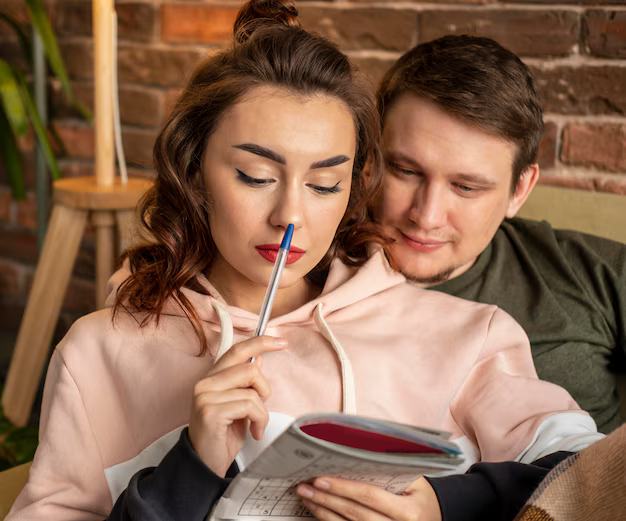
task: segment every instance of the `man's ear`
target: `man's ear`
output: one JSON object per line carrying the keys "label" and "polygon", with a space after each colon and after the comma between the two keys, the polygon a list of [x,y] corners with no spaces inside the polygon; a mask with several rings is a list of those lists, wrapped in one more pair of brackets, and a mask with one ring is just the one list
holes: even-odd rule
{"label": "man's ear", "polygon": [[532,164],[523,171],[519,179],[514,193],[510,199],[506,214],[507,219],[515,216],[518,211],[529,196],[539,177],[539,168],[538,164]]}

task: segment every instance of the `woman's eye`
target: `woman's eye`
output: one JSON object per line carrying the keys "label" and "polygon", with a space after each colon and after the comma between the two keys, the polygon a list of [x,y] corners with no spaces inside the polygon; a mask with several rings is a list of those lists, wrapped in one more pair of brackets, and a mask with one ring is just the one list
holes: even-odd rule
{"label": "woman's eye", "polygon": [[274,182],[274,180],[272,179],[257,178],[249,176],[245,174],[240,170],[236,169],[238,179],[242,182],[250,186],[260,187],[261,186],[265,186]]}
{"label": "woman's eye", "polygon": [[318,185],[308,184],[309,187],[316,192],[323,195],[328,194],[341,192],[343,189],[339,187],[340,181],[335,184],[334,186],[328,187]]}

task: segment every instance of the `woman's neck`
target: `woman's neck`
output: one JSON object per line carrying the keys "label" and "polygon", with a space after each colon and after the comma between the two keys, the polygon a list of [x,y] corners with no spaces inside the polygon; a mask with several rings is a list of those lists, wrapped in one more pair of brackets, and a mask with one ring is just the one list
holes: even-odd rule
{"label": "woman's neck", "polygon": [[[228,304],[256,314],[260,313],[267,288],[247,279],[221,258],[218,257],[211,267],[207,277],[209,281],[218,291]],[[322,291],[304,278],[287,288],[279,288],[276,293],[270,317],[280,316],[288,313],[300,307],[318,296]]]}

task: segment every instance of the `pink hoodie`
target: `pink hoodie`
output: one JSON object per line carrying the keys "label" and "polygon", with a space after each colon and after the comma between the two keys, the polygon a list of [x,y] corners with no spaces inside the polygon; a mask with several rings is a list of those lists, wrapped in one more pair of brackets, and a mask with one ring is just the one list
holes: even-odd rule
{"label": "pink hoodie", "polygon": [[[321,296],[293,312],[270,320],[266,334],[288,338],[288,350],[264,355],[264,370],[273,392],[266,404],[272,418],[262,444],[247,444],[237,459],[240,469],[277,435],[291,417],[313,412],[342,411],[450,431],[465,453],[467,462],[513,460],[528,462],[558,450],[578,451],[600,438],[593,421],[562,388],[537,379],[527,338],[519,325],[503,310],[415,287],[389,268],[381,252],[377,252],[358,270],[335,261]],[[204,278],[200,278],[216,298],[184,290],[204,322],[212,355],[198,358],[199,343],[186,317],[175,303],[170,303],[159,325],[139,329],[136,316],[124,315],[112,326],[109,308],[79,319],[53,353],[47,376],[40,425],[40,442],[28,482],[7,519],[11,521],[104,519],[132,476],[139,469],[157,464],[178,439],[179,432],[189,421],[193,386],[231,345],[253,335],[258,315],[227,305]],[[115,289],[129,272],[120,270],[111,280],[111,304]]]}

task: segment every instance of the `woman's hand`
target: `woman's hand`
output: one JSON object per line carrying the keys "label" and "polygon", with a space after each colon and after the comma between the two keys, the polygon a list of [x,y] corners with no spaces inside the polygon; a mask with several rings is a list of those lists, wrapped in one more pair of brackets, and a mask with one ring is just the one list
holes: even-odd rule
{"label": "woman's hand", "polygon": [[[287,340],[266,336],[252,338],[234,345],[211,369],[206,377],[195,385],[189,429],[189,438],[194,449],[203,462],[218,476],[224,477],[233,460],[240,450],[246,438],[246,434],[249,429],[254,439],[261,440],[270,417],[263,403],[270,396],[270,386],[261,372],[262,353],[284,349],[287,345]],[[254,364],[248,362],[252,356],[256,357]]]}
{"label": "woman's hand", "polygon": [[312,485],[301,483],[296,490],[297,495],[302,498],[304,504],[319,521],[386,521],[390,520],[405,521],[441,521],[442,517],[436,494],[426,479],[422,477],[417,480],[401,495],[391,493],[371,484],[335,478],[316,478]]}

